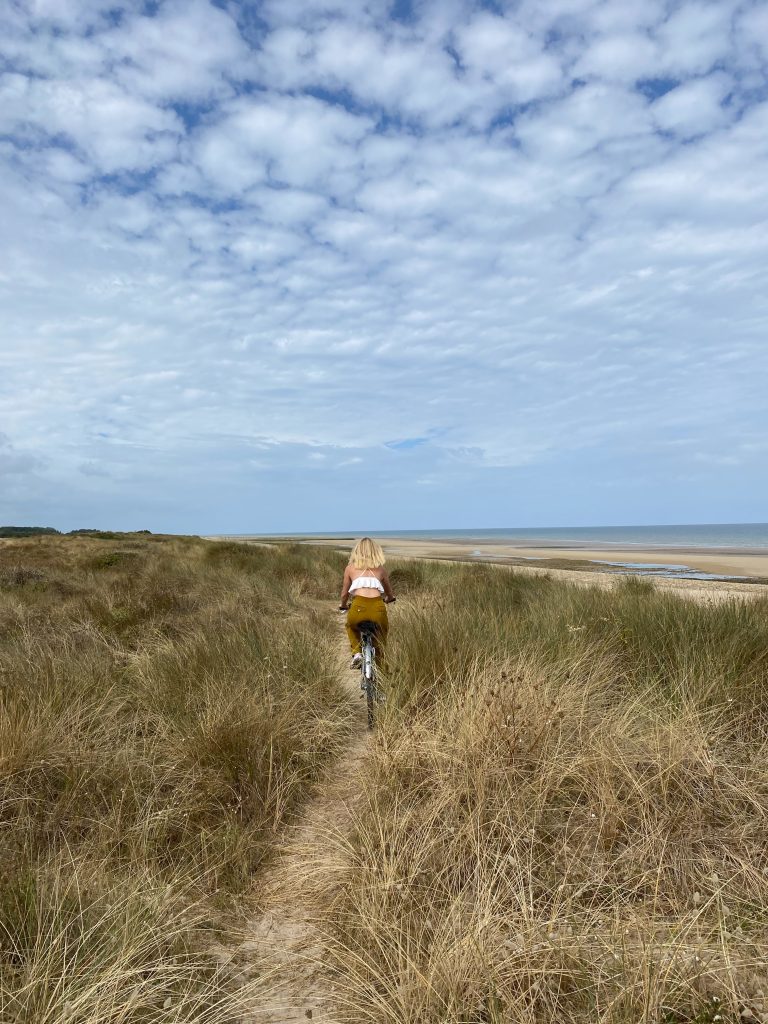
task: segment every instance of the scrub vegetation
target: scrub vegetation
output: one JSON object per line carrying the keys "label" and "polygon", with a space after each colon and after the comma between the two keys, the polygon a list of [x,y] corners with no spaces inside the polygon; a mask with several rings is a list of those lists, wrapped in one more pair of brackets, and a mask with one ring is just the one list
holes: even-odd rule
{"label": "scrub vegetation", "polygon": [[501,568],[410,561],[391,565],[395,605],[377,730],[349,763],[344,757],[361,715],[338,673],[339,631],[333,611],[345,558],[323,548],[208,543],[195,538],[94,534],[19,539],[0,544],[0,1020],[5,1024],[222,1024],[265,1019],[271,956],[240,940],[284,825],[294,819],[333,763],[355,790],[320,826],[303,874],[286,876],[289,900],[305,901],[321,927],[322,962],[312,966],[345,1024],[713,1024],[768,1019],[768,600],[703,605],[656,590],[648,579],[618,578],[612,590],[574,586]]}
{"label": "scrub vegetation", "polygon": [[399,1024],[440,1024],[604,1022],[671,1024],[768,1020],[768,601],[707,606],[655,591],[650,581],[628,577],[608,592],[487,567],[421,563],[401,570],[412,599],[400,603],[391,631],[387,701],[362,771],[362,789],[349,834],[328,831],[327,888],[318,901],[345,1021]]}
{"label": "scrub vegetation", "polygon": [[315,601],[336,589],[343,560],[338,555],[285,546],[276,549],[141,535],[95,534],[76,537],[44,537],[0,543],[0,1019],[5,1024],[135,1024],[173,1022],[228,1024],[242,1020],[249,998],[247,974],[258,977],[259,963],[217,960],[215,938],[231,941],[224,924],[241,919],[259,867],[268,856],[279,830],[345,743],[352,710],[339,682],[331,612]]}

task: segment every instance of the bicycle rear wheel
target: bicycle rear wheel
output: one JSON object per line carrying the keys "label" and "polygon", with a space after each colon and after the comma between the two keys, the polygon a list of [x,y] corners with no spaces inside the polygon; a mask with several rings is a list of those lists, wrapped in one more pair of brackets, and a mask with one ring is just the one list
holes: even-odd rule
{"label": "bicycle rear wheel", "polygon": [[376,674],[375,657],[375,649],[371,637],[365,637],[362,650],[363,655],[361,667],[361,671],[363,678],[363,686],[366,696],[368,729],[372,729],[375,723]]}

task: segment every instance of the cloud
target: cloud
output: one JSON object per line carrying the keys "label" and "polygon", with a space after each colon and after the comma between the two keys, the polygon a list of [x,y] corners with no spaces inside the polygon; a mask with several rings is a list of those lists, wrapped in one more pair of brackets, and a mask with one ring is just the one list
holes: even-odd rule
{"label": "cloud", "polygon": [[78,468],[81,473],[86,476],[97,477],[109,477],[110,474],[106,467],[97,462],[90,461],[81,464]]}
{"label": "cloud", "polygon": [[717,65],[732,64],[738,65],[740,55],[733,52],[733,27],[737,15],[747,10],[752,5],[725,0],[714,3],[703,0],[679,4],[658,27],[657,34],[662,50],[662,61],[666,70],[673,71],[679,78],[705,74]]}
{"label": "cloud", "polygon": [[57,142],[67,153],[84,159],[102,174],[150,168],[174,156],[182,125],[176,115],[126,91],[111,81],[101,78],[55,80],[35,78],[19,74],[9,74],[0,81],[0,126],[5,134],[17,137],[19,144],[34,148],[47,142]]}
{"label": "cloud", "polygon": [[[4,204],[0,392],[5,438],[0,464],[16,509],[45,509],[64,526],[95,518],[182,529],[269,528],[338,526],[348,506],[350,478],[364,483],[400,525],[524,520],[701,519],[700,502],[721,500],[704,473],[731,466],[732,519],[756,505],[761,450],[743,446],[766,427],[760,381],[765,372],[768,100],[763,5],[732,0],[719,3],[559,0],[502,5],[426,0],[398,19],[382,1],[353,5],[292,0],[258,7],[164,0],[156,5],[37,0],[6,7],[0,17],[5,72],[0,75],[0,187]],[[311,468],[315,501],[297,501],[303,474]],[[659,483],[646,494],[634,485],[640,474]],[[679,483],[696,470],[701,493]]]}
{"label": "cloud", "polygon": [[42,460],[34,454],[17,450],[6,435],[0,433],[0,479],[6,479],[12,476],[23,476],[37,470],[42,464]]}
{"label": "cloud", "polygon": [[413,438],[407,438],[395,441],[391,441],[385,442],[385,447],[391,450],[398,451],[407,451],[428,443],[429,437],[415,437]]}
{"label": "cloud", "polygon": [[250,54],[233,18],[219,7],[204,0],[172,0],[161,5],[156,14],[135,16],[110,31],[104,42],[118,81],[130,92],[165,100],[181,100],[186,104],[225,98],[233,92],[232,80],[247,74]]}
{"label": "cloud", "polygon": [[658,64],[657,47],[652,39],[642,32],[624,32],[608,35],[595,39],[578,62],[575,70],[578,75],[597,78],[603,81],[611,82],[634,83],[640,79],[652,76]]}
{"label": "cloud", "polygon": [[667,92],[653,104],[652,113],[655,122],[661,129],[673,132],[685,138],[714,131],[729,121],[728,113],[722,104],[733,88],[733,81],[725,74],[713,74],[704,79],[691,80]]}
{"label": "cloud", "polygon": [[197,151],[198,163],[213,185],[238,194],[252,187],[271,182],[282,187],[344,189],[345,175],[356,172],[355,145],[372,126],[368,120],[310,97],[275,97],[270,100],[258,97],[238,98],[226,110],[225,116],[202,133]]}

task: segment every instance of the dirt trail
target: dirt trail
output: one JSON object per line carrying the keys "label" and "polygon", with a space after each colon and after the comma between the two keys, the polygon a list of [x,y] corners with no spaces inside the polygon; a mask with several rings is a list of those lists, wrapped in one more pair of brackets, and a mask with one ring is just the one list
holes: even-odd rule
{"label": "dirt trail", "polygon": [[248,1024],[290,1024],[309,1020],[335,1024],[337,1019],[332,1012],[333,980],[325,965],[322,942],[311,912],[312,891],[323,884],[322,867],[325,843],[322,837],[329,829],[344,831],[349,811],[359,797],[358,766],[365,752],[369,738],[364,701],[360,699],[359,673],[349,671],[345,645],[339,644],[339,672],[345,687],[359,707],[347,749],[309,800],[299,820],[286,831],[275,859],[260,878],[261,910],[248,929],[248,938],[240,950],[253,956],[254,969],[260,974],[258,1008],[247,1020]]}

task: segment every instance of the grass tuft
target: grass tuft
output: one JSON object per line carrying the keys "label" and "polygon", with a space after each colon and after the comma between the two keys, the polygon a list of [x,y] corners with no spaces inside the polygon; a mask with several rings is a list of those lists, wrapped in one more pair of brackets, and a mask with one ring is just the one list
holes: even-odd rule
{"label": "grass tuft", "polygon": [[765,827],[768,814],[766,687],[768,680],[768,608],[764,601],[709,607],[657,592],[644,581],[620,580],[612,591],[583,589],[487,567],[434,567],[391,631],[387,703],[362,774],[363,797],[356,806],[352,838],[328,838],[332,884],[321,904],[347,1021],[398,1024],[508,1022],[679,1022],[768,1020],[768,850]]}
{"label": "grass tuft", "polygon": [[330,612],[311,602],[336,571],[334,557],[319,555],[315,572],[312,552],[214,544],[188,539],[100,535],[11,541],[0,546],[0,1019],[17,1024],[188,1022],[199,1024],[235,1024],[246,1012],[250,990],[221,967],[211,951],[213,938],[226,915],[240,915],[258,868],[271,851],[278,832],[344,744],[353,710],[337,679]]}

